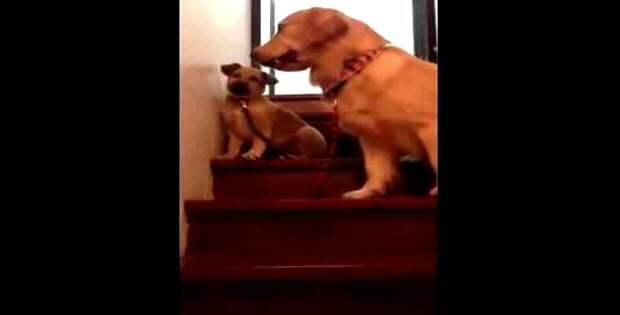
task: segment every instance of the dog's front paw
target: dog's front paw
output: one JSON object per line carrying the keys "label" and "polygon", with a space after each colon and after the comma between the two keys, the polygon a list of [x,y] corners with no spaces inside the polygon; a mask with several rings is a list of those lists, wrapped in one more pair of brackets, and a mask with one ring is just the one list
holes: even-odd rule
{"label": "dog's front paw", "polygon": [[433,189],[432,188],[429,194],[432,196],[437,196],[438,194],[438,189],[436,185]]}
{"label": "dog's front paw", "polygon": [[365,188],[365,187],[360,189],[348,192],[343,194],[342,197],[348,199],[366,199],[379,196],[382,195],[379,191],[371,189]]}
{"label": "dog's front paw", "polygon": [[250,150],[242,155],[243,158],[249,160],[256,160],[262,157],[261,156],[261,155],[255,152]]}

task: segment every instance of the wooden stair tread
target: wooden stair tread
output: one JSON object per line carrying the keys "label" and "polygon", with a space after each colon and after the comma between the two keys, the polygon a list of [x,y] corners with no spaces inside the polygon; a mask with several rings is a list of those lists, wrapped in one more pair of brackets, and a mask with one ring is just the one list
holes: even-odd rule
{"label": "wooden stair tread", "polygon": [[274,262],[262,256],[262,260],[239,256],[200,255],[195,257],[190,255],[184,259],[183,267],[181,273],[181,279],[187,281],[226,280],[378,280],[401,279],[434,279],[436,272],[435,268],[436,262],[430,259],[423,260],[419,259],[371,259],[367,257],[363,260],[353,261],[344,259],[340,262],[333,259],[322,261],[303,260]]}
{"label": "wooden stair tread", "polygon": [[246,160],[241,158],[233,159],[219,159],[215,158],[211,160],[211,167],[221,169],[321,169],[344,168],[354,168],[363,167],[363,160],[360,158],[344,158],[322,159],[272,159]]}
{"label": "wooden stair tread", "polygon": [[375,211],[386,211],[391,210],[420,212],[421,211],[434,211],[437,206],[437,198],[432,196],[417,196],[415,197],[392,197],[361,200],[356,200],[339,198],[305,199],[274,199],[270,198],[260,199],[222,199],[207,200],[203,199],[199,200],[185,200],[185,208],[187,212],[206,211],[354,211],[358,210]]}

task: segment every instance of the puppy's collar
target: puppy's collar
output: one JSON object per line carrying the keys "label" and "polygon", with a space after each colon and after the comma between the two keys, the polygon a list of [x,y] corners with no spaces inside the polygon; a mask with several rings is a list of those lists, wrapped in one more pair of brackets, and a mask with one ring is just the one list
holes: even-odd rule
{"label": "puppy's collar", "polygon": [[251,99],[247,96],[239,96],[231,94],[228,94],[226,97],[231,100],[235,102],[249,102],[250,100]]}
{"label": "puppy's collar", "polygon": [[323,96],[327,98],[334,98],[337,94],[340,88],[351,78],[360,72],[373,60],[388,47],[392,47],[395,45],[388,43],[377,49],[369,51],[359,56],[347,59],[343,61],[343,67],[340,72],[339,76],[335,81],[329,82],[326,84],[321,84],[321,88],[323,89]]}

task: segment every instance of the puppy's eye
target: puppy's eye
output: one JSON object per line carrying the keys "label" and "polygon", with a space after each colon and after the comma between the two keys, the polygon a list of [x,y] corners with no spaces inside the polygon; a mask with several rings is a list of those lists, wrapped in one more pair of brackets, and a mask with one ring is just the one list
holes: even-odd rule
{"label": "puppy's eye", "polygon": [[257,77],[256,76],[252,76],[248,79],[251,81],[258,82],[259,81]]}
{"label": "puppy's eye", "polygon": [[231,77],[236,78],[240,78],[241,76],[241,74],[240,73],[236,73]]}

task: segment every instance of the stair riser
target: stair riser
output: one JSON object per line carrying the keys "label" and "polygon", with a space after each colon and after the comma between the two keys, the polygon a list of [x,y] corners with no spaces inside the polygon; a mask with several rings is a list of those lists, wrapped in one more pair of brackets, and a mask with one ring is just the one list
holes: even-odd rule
{"label": "stair riser", "polygon": [[255,212],[231,211],[227,213],[215,213],[190,216],[191,239],[187,248],[193,252],[224,252],[234,250],[235,254],[242,252],[250,254],[269,253],[280,256],[279,251],[283,254],[293,254],[318,251],[336,254],[351,251],[365,251],[371,253],[375,250],[403,252],[429,252],[435,250],[435,221],[433,217],[423,214],[395,213],[340,212]]}
{"label": "stair riser", "polygon": [[[348,158],[361,157],[363,154],[358,140],[353,136],[345,134],[340,134],[337,139],[337,143],[334,148],[334,152],[330,152],[334,158]],[[327,130],[325,126],[319,124],[317,129],[323,134],[326,140],[328,148],[331,148],[333,139],[329,130]],[[251,149],[251,143],[245,142],[241,148],[239,154],[246,152]],[[271,148],[268,148],[264,155],[266,157],[272,158],[275,154]],[[226,151],[228,140],[228,136],[224,136],[223,146],[223,150]]]}
{"label": "stair riser", "polygon": [[[436,221],[433,212],[424,213],[397,211],[380,212],[376,211],[326,211],[322,212],[284,211],[263,211],[259,212],[229,211],[228,213],[212,212],[188,215],[190,226],[187,252],[193,255],[211,255],[253,259],[259,256],[262,265],[276,266],[317,265],[331,266],[352,265],[366,268],[365,279],[433,278],[434,274],[436,250]],[[292,268],[288,270],[256,270],[255,278],[296,278],[298,274],[303,274],[305,278],[312,277],[312,271]],[[337,268],[317,270],[317,277],[347,278],[346,270]],[[192,271],[194,278],[230,280],[218,278],[218,274],[205,269],[200,272]],[[395,266],[386,273],[385,268],[379,268],[376,272],[369,266],[376,261]],[[239,275],[239,279],[247,279],[245,275]]]}
{"label": "stair riser", "polygon": [[214,182],[214,197],[219,198],[318,198],[340,197],[344,192],[360,188],[364,181],[363,169],[358,168],[333,169],[324,171],[313,169],[221,169],[213,168]]}
{"label": "stair riser", "polygon": [[[365,181],[365,171],[361,160],[354,164],[332,168],[278,168],[264,167],[246,168],[218,167],[217,164],[212,164],[212,171],[214,178],[214,197],[220,198],[340,198],[343,193],[361,188]],[[434,172],[425,162],[402,162],[400,166],[401,181],[397,185],[389,194],[393,195],[426,195],[434,184]]]}
{"label": "stair riser", "polygon": [[182,315],[233,314],[247,314],[264,315],[293,314],[302,315],[309,314],[335,315],[350,314],[362,315],[369,314],[412,315],[435,314],[434,282],[422,281],[354,281],[350,282],[336,281],[262,281],[222,282],[215,281],[211,282],[183,283]]}

